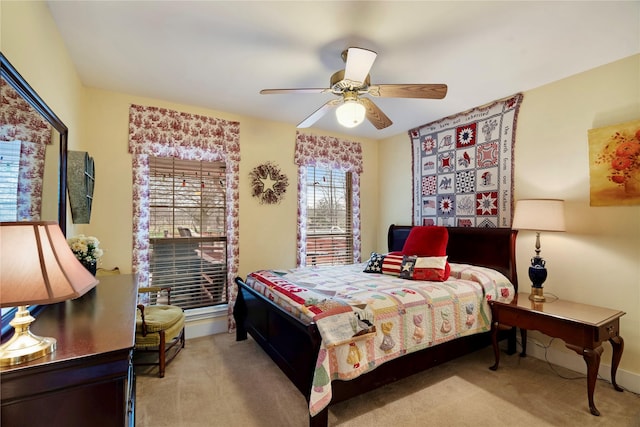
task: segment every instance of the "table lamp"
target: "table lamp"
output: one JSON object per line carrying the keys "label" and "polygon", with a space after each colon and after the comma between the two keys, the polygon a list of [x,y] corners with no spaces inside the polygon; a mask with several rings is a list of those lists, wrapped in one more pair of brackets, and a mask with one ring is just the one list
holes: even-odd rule
{"label": "table lamp", "polygon": [[10,325],[15,329],[13,337],[0,347],[0,367],[12,366],[42,357],[54,351],[56,347],[55,338],[37,336],[30,332],[30,324],[35,320],[27,309],[27,305],[50,304],[80,297],[95,286],[98,282],[77,259],[69,247],[64,235],[56,222],[0,222],[0,307],[19,307]]}
{"label": "table lamp", "polygon": [[564,208],[564,201],[555,199],[523,199],[516,202],[512,228],[520,230],[532,230],[536,232],[535,255],[531,260],[531,265],[529,268],[529,277],[532,282],[531,292],[529,299],[536,302],[544,302],[543,285],[547,277],[547,272],[544,259],[540,255],[541,248],[540,241],[540,231],[565,231]]}

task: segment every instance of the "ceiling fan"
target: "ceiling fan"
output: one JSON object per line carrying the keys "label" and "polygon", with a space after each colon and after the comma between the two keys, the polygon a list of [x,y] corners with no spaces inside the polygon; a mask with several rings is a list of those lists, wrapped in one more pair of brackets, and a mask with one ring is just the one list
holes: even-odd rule
{"label": "ceiling fan", "polygon": [[369,95],[375,97],[441,99],[447,94],[447,84],[385,84],[371,85],[369,72],[377,56],[377,52],[357,47],[352,47],[342,52],[342,58],[345,63],[345,69],[338,71],[331,76],[329,88],[270,89],[260,90],[261,94],[318,93],[332,93],[340,97],[327,102],[297,125],[298,128],[306,128],[311,126],[329,111],[335,108],[338,120],[343,126],[354,127],[358,125],[366,118],[378,129],[384,129],[393,123],[372,100],[362,95]]}

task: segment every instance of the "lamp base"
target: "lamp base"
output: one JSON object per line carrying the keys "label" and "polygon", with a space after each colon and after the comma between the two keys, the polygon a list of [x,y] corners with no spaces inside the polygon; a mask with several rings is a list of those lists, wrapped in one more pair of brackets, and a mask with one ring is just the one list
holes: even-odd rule
{"label": "lamp base", "polygon": [[545,302],[546,300],[543,294],[543,289],[542,287],[538,287],[532,286],[531,288],[531,292],[529,296],[529,300],[536,302]]}
{"label": "lamp base", "polygon": [[28,326],[35,320],[28,311],[26,306],[20,306],[14,318],[9,324],[15,328],[14,334],[11,339],[0,347],[0,367],[5,367],[12,366],[27,362],[44,356],[56,350],[56,339],[48,337],[40,337],[31,333]]}

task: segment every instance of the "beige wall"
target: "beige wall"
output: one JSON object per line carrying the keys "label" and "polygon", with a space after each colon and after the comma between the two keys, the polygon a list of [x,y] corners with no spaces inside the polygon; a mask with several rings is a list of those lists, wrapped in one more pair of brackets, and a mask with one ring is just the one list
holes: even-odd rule
{"label": "beige wall", "polygon": [[[515,198],[560,198],[566,200],[567,233],[542,233],[542,254],[546,260],[549,276],[545,284],[545,292],[582,303],[605,306],[625,311],[626,315],[621,320],[621,334],[626,341],[621,369],[640,374],[640,206],[589,207],[588,129],[620,123],[640,118],[640,54],[629,58],[604,66],[525,92],[517,126],[515,153]],[[378,225],[378,246],[381,250],[386,244],[384,232],[390,223],[411,224],[411,155],[409,135],[399,135],[380,142],[379,148],[381,193],[380,198],[380,221]],[[534,255],[534,233],[521,230],[517,242],[518,275],[522,292],[527,292],[530,286],[527,273],[529,259]],[[610,363],[610,345],[604,344],[603,363]],[[559,341],[553,347],[563,352],[568,352]],[[540,342],[549,343],[549,338],[537,336]]]}
{"label": "beige wall", "polygon": [[62,39],[46,5],[42,2],[9,2],[3,1],[0,8],[0,44],[2,52],[25,79],[64,123],[71,129],[69,144],[77,149],[79,129],[81,125],[81,98],[83,89]]}
{"label": "beige wall", "polygon": [[[132,211],[131,156],[128,152],[129,104],[151,105],[240,122],[240,143],[241,151],[240,174],[240,274],[245,275],[251,271],[276,265],[283,268],[294,267],[296,259],[297,169],[293,162],[296,130],[294,125],[269,122],[225,113],[122,94],[86,88],[86,127],[88,131],[83,137],[90,142],[89,152],[95,159],[97,176],[91,225],[77,227],[80,231],[98,236],[105,250],[102,262],[106,267],[118,266],[125,272],[131,270],[132,224]],[[362,199],[361,215],[363,235],[363,253],[368,255],[375,248],[375,226],[377,222],[377,143],[370,140],[341,136],[348,139],[360,141],[363,149],[364,172],[361,177]],[[289,185],[283,201],[276,205],[262,205],[250,195],[249,174],[252,168],[266,161],[274,161],[289,178]]]}
{"label": "beige wall", "polygon": [[[241,122],[240,273],[245,274],[253,269],[270,266],[289,267],[295,264],[295,208],[296,178],[293,156],[295,129],[292,125],[273,123],[202,109],[82,87],[45,4],[40,2],[1,2],[1,50],[70,128],[70,149],[88,150],[96,161],[97,175],[94,210],[91,225],[71,227],[70,232],[83,232],[99,236],[106,251],[103,264],[131,270],[131,158],[127,152],[128,108],[130,103],[159,106]],[[589,190],[587,129],[640,118],[640,54],[630,58],[526,92],[519,119],[515,152],[515,198],[553,197],[566,198],[568,231],[562,234],[544,234],[542,243],[550,274],[544,289],[563,298],[620,309],[626,312],[621,323],[625,346],[621,369],[633,374],[636,381],[640,371],[640,207],[589,207]],[[366,170],[362,177],[362,212],[363,254],[386,248],[386,229],[390,223],[407,224],[411,222],[411,156],[408,136],[403,134],[379,142],[362,140]],[[249,196],[248,172],[256,165],[265,160],[275,161],[290,178],[290,189],[281,205],[261,206]],[[526,269],[533,250],[533,234],[521,231],[518,241],[519,277],[524,292],[528,286]],[[602,363],[610,363],[610,347],[606,345]]]}
{"label": "beige wall", "polygon": [[[244,275],[255,269],[277,265],[284,268],[294,266],[296,258],[296,213],[297,175],[293,160],[296,128],[292,125],[268,122],[211,110],[95,89],[82,86],[45,3],[41,2],[3,2],[0,14],[2,26],[2,51],[5,55],[69,128],[69,149],[88,151],[96,165],[96,184],[90,225],[72,225],[69,214],[68,235],[83,233],[98,236],[106,253],[100,263],[106,267],[119,266],[123,272],[131,272],[132,233],[132,194],[131,157],[128,151],[128,110],[131,103],[158,106],[240,122],[241,163],[240,168],[240,274]],[[378,209],[377,188],[378,176],[377,142],[343,135],[331,135],[361,142],[363,150],[364,171],[361,177],[361,189],[362,253],[366,256],[376,248],[375,231]],[[277,163],[289,178],[290,185],[283,201],[278,205],[260,205],[250,194],[248,173],[254,167],[267,160]]]}
{"label": "beige wall", "polygon": [[[74,66],[48,9],[43,2],[11,2],[3,1],[0,8],[0,47],[4,55],[52,110],[69,129],[68,150],[84,150],[80,136],[83,130],[82,105],[83,87],[78,77]],[[44,177],[50,181],[44,183],[46,190],[56,191],[57,182],[50,182],[58,176],[47,168]],[[45,195],[43,199],[44,209],[48,206],[57,212],[56,202]],[[52,155],[57,158],[57,147],[49,147],[47,151],[47,160]],[[67,231],[73,232],[70,210],[68,210]],[[48,220],[57,218],[56,214],[42,218]]]}

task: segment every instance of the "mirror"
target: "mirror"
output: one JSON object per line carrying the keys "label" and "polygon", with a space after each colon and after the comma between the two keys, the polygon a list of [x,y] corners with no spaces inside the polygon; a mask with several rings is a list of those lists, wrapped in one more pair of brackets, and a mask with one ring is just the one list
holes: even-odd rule
{"label": "mirror", "polygon": [[36,111],[53,127],[55,144],[46,145],[45,164],[45,169],[43,185],[41,220],[53,220],[57,221],[62,231],[66,236],[66,220],[67,208],[66,201],[67,183],[67,151],[68,129],[64,124],[46,104],[11,64],[4,55],[0,52],[1,66],[1,78],[6,82]]}

